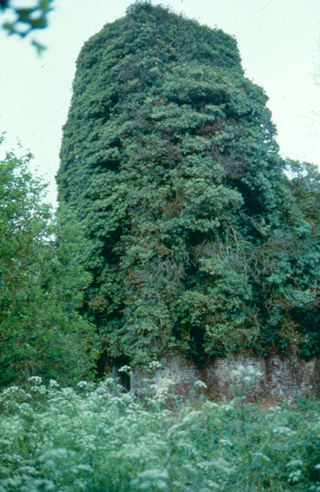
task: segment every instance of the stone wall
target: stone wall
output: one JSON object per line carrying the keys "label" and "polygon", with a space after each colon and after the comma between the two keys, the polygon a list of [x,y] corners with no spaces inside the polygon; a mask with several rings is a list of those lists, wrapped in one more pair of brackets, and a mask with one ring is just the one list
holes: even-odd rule
{"label": "stone wall", "polygon": [[250,357],[241,355],[233,358],[218,358],[200,370],[195,364],[180,357],[174,356],[163,361],[162,368],[155,371],[152,379],[160,388],[168,378],[173,382],[175,391],[182,395],[186,395],[193,390],[196,381],[203,381],[206,385],[205,393],[210,397],[218,399],[227,396],[233,396],[244,391],[248,393],[249,399],[295,400],[299,397],[316,395],[320,384],[319,360],[315,358],[308,362],[299,359],[297,355],[291,354],[290,356],[282,357],[274,355],[267,359]]}

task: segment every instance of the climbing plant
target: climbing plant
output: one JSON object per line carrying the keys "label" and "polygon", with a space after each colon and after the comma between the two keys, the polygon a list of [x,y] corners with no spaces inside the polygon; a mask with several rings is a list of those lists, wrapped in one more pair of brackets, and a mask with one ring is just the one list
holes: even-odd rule
{"label": "climbing plant", "polygon": [[[314,229],[293,191],[285,172],[285,163],[279,154],[265,92],[245,77],[235,39],[220,30],[208,28],[146,1],[130,6],[125,17],[107,25],[84,45],[78,58],[71,105],[64,131],[58,180],[60,204],[66,202],[74,208],[84,225],[89,243],[87,265],[94,278],[87,292],[86,314],[96,325],[104,348],[103,355],[110,360],[143,362],[171,351],[179,351],[199,362],[226,353],[249,350],[266,355],[272,350],[287,350],[289,345],[305,343],[309,333],[304,324],[305,317],[309,316],[311,326],[318,310],[318,292],[315,286],[319,273],[319,250],[314,241],[312,254],[308,247]],[[317,346],[313,342],[309,344],[309,357],[315,352]]]}

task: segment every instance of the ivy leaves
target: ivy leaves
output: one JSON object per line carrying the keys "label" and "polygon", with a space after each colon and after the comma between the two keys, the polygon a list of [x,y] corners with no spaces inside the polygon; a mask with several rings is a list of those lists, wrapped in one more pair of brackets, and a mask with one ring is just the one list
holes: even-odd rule
{"label": "ivy leaves", "polygon": [[[279,155],[270,113],[266,106],[267,98],[263,90],[244,77],[235,40],[218,30],[213,30],[173,14],[162,8],[142,2],[129,8],[127,16],[107,26],[85,44],[78,58],[72,103],[64,132],[58,181],[61,204],[67,202],[75,208],[85,227],[89,241],[87,265],[94,278],[87,297],[87,314],[98,328],[107,358],[144,362],[174,347],[200,362],[206,358],[247,348],[263,353],[286,346],[291,338],[305,331],[296,310],[320,273],[316,264],[311,275],[308,247],[312,244],[314,258],[317,250],[307,218],[310,205],[305,198],[303,177],[292,187],[284,173],[285,164]],[[308,304],[310,320],[318,316]]]}

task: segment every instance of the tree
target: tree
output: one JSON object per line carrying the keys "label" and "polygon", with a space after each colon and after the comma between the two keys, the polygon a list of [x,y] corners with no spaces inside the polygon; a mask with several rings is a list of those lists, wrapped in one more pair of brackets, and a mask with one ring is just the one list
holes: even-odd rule
{"label": "tree", "polygon": [[[9,14],[13,17],[13,20],[7,20],[1,24],[3,28],[10,35],[18,35],[23,38],[27,37],[36,30],[45,29],[48,25],[48,18],[49,14],[53,9],[54,0],[35,0],[33,7],[30,7],[30,2],[27,2],[27,6],[23,7],[14,7],[12,0],[0,0],[0,13]],[[33,38],[32,43],[40,53],[45,47],[34,39]]]}
{"label": "tree", "polygon": [[[172,350],[180,351],[200,362],[212,356],[248,349],[267,355],[272,349],[283,350],[302,330],[293,318],[292,304],[298,275],[297,295],[309,288],[313,281],[312,275],[303,281],[296,260],[304,246],[300,246],[299,237],[311,235],[310,226],[291,193],[275,138],[276,132],[266,105],[267,98],[262,89],[244,77],[235,40],[219,30],[214,30],[176,15],[161,7],[142,2],[129,7],[126,17],[106,26],[85,44],[78,58],[71,106],[64,132],[58,181],[60,204],[68,203],[75,209],[86,230],[89,246],[87,265],[93,276],[93,282],[87,293],[87,314],[98,327],[106,357],[115,361],[143,362]],[[294,250],[289,246],[293,236],[299,244]]]}
{"label": "tree", "polygon": [[49,206],[40,201],[45,186],[38,180],[32,177],[27,168],[30,157],[18,158],[10,152],[0,164],[0,386],[24,381],[28,376],[37,375],[46,378],[54,378],[66,383],[89,375],[93,368],[97,346],[93,327],[77,313],[82,304],[83,291],[91,277],[83,270],[81,256],[84,245],[80,227],[69,212],[61,210],[57,219],[53,219]]}

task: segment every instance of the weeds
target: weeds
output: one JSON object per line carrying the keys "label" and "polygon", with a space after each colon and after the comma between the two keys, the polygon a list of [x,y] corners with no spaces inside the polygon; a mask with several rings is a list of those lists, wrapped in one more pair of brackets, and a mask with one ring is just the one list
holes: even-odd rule
{"label": "weeds", "polygon": [[60,387],[54,380],[47,387],[38,379],[33,378],[25,388],[15,386],[4,390],[0,395],[0,491],[28,492],[47,491],[80,491],[123,492],[144,490],[149,492],[168,491],[263,491],[320,491],[320,404],[315,401],[299,401],[294,410],[285,404],[265,411],[253,406],[239,405],[238,398],[224,404],[201,399],[197,405],[186,402],[173,412],[166,408],[163,388],[155,398],[117,391],[117,397],[113,392],[113,380],[109,378],[97,385],[83,381],[79,382],[77,389]]}

